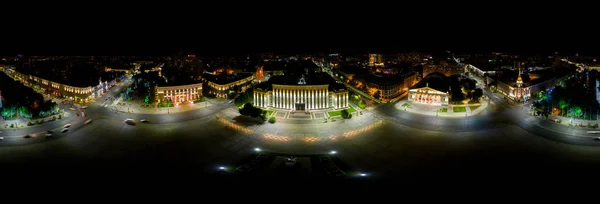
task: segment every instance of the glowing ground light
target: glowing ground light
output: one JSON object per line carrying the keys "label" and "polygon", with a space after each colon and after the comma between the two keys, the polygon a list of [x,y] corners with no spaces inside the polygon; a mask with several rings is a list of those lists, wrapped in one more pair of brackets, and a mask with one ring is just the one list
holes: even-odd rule
{"label": "glowing ground light", "polygon": [[225,167],[221,166],[218,168],[221,170],[225,170]]}
{"label": "glowing ground light", "polygon": [[330,151],[330,154],[336,154],[338,152],[334,151]]}
{"label": "glowing ground light", "polygon": [[255,147],[254,151],[258,152],[262,150],[260,148],[256,148]]}
{"label": "glowing ground light", "polygon": [[368,175],[364,173],[363,173],[358,174],[362,177],[364,177]]}
{"label": "glowing ground light", "polygon": [[314,142],[318,141],[318,138],[316,137],[306,137],[302,140],[304,140],[304,142]]}

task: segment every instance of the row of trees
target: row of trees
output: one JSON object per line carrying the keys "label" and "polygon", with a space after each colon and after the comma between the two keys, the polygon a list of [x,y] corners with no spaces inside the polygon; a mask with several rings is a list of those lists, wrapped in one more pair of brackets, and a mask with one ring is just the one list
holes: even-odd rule
{"label": "row of trees", "polygon": [[44,101],[44,97],[30,88],[14,80],[4,73],[0,73],[0,88],[2,88],[2,106],[0,112],[5,119],[15,119],[19,116],[29,119],[49,116],[58,112],[58,104],[51,101]]}
{"label": "row of trees", "polygon": [[561,116],[582,119],[587,119],[596,120],[600,110],[600,106],[596,98],[596,87],[595,82],[598,75],[597,71],[594,70],[588,73],[576,73],[570,77],[557,83],[559,84],[550,90],[538,92],[535,96],[538,100],[532,103],[532,109],[536,114],[546,116],[553,113]]}

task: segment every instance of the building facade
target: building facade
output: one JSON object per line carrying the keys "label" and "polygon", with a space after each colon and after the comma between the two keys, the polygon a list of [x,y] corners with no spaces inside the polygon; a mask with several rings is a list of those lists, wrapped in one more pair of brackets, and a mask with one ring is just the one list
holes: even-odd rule
{"label": "building facade", "polygon": [[434,72],[438,72],[443,74],[448,77],[452,75],[465,73],[465,66],[460,66],[457,64],[445,63],[442,63],[438,64],[429,64],[423,65],[423,77],[425,77],[429,74]]}
{"label": "building facade", "polygon": [[369,95],[373,96],[378,90],[380,93],[380,99],[384,101],[390,100],[395,98],[401,95],[407,91],[411,87],[417,83],[417,77],[416,73],[411,73],[403,76],[402,75],[402,79],[387,80],[375,78],[368,78],[365,84],[369,94]]}
{"label": "building facade", "polygon": [[413,102],[434,105],[442,105],[440,106],[448,105],[449,101],[449,94],[429,87],[421,87],[423,88],[410,89],[409,91],[409,95],[408,99]]}
{"label": "building facade", "polygon": [[11,69],[8,72],[9,76],[16,80],[40,93],[54,95],[52,96],[63,98],[76,103],[85,103],[93,101],[95,99],[100,97],[112,87],[116,84],[116,79],[109,81],[103,81],[99,80],[97,85],[93,86],[81,87],[67,85],[34,76],[21,73]]}
{"label": "building facade", "polygon": [[343,89],[337,90],[329,90],[329,85],[280,85],[272,84],[272,90],[254,89],[254,106],[266,108],[269,107],[293,110],[304,110],[306,111],[332,108],[339,109],[348,107],[348,91]]}
{"label": "building facade", "polygon": [[170,101],[176,104],[179,103],[192,102],[199,100],[202,95],[202,83],[193,84],[176,86],[165,86],[157,87],[155,92],[157,101],[159,102],[164,101]]}
{"label": "building facade", "polygon": [[369,54],[368,65],[372,67],[377,66],[384,66],[384,62],[382,54]]}
{"label": "building facade", "polygon": [[210,89],[209,92],[210,94],[214,94],[217,96],[215,97],[225,98],[227,97],[229,90],[230,90],[237,86],[240,86],[241,92],[243,92],[248,88],[250,88],[252,84],[251,83],[255,78],[254,74],[253,74],[249,76],[232,82],[222,84],[217,81],[204,80],[207,84]]}

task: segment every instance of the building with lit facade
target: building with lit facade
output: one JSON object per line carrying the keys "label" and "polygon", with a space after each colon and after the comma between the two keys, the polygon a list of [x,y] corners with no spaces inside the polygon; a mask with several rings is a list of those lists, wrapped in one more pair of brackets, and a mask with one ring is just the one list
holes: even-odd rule
{"label": "building with lit facade", "polygon": [[[489,84],[495,83],[495,90],[513,100],[521,102],[527,102],[537,93],[541,91],[547,90],[555,86],[566,77],[568,77],[568,70],[560,69],[550,69],[525,73],[524,73],[522,69],[518,68],[518,75],[516,80],[495,75],[486,77],[486,83]],[[524,80],[524,75],[527,75],[528,80]]]}
{"label": "building with lit facade", "polygon": [[45,79],[31,75],[21,73],[13,69],[9,69],[7,72],[9,76],[27,86],[32,88],[37,91],[43,94],[50,94],[59,97],[64,98],[70,101],[77,103],[85,103],[90,102],[100,97],[112,87],[116,84],[116,79],[104,81],[100,79],[98,80],[97,85],[89,86],[82,86],[84,87],[68,85]]}
{"label": "building with lit facade", "polygon": [[381,54],[369,54],[368,57],[369,57],[368,61],[368,65],[372,67],[377,66],[384,66],[384,62],[383,57]]}
{"label": "building with lit facade", "polygon": [[354,76],[353,79],[359,80],[365,87],[369,95],[374,96],[376,92],[380,93],[379,99],[385,101],[393,99],[401,95],[407,91],[411,87],[417,83],[417,77],[416,73],[413,72],[402,75],[396,75],[392,76],[372,74],[367,76],[364,78],[360,76]]}
{"label": "building with lit facade", "polygon": [[214,94],[216,97],[225,98],[229,95],[229,90],[233,90],[234,88],[239,87],[240,91],[244,92],[247,89],[252,86],[252,82],[255,78],[254,74],[246,73],[239,73],[235,75],[223,75],[225,74],[218,75],[204,74],[202,78],[203,82],[207,83],[209,90],[209,94]]}
{"label": "building with lit facade", "polygon": [[195,101],[199,100],[202,95],[202,83],[195,84],[184,85],[174,86],[157,86],[155,90],[156,98],[159,103],[162,101],[170,101],[176,104],[188,102],[192,103]]}
{"label": "building with lit facade", "polygon": [[[272,83],[264,84],[254,90],[254,97],[253,101],[255,106],[265,108],[269,107],[283,109],[298,111],[306,111],[332,108],[339,109],[348,107],[348,92],[342,84],[330,83],[324,80],[308,80],[309,84],[303,77],[298,80],[290,80],[290,78],[285,76],[277,76],[272,78]],[[298,83],[291,83],[296,81]]]}
{"label": "building with lit facade", "polygon": [[460,66],[459,64],[455,63],[450,63],[443,61],[437,64],[427,64],[423,65],[423,77],[425,77],[431,73],[436,72],[442,73],[443,74],[449,77],[449,76],[458,74],[462,74],[465,73],[465,66]]}
{"label": "building with lit facade", "polygon": [[106,66],[104,70],[106,72],[121,72],[125,73],[126,76],[129,77],[133,75],[135,71],[136,66],[132,66],[129,68],[118,68],[114,67]]}
{"label": "building with lit facade", "polygon": [[444,106],[448,105],[450,100],[450,96],[449,92],[450,88],[449,78],[443,74],[437,72],[428,76],[421,81],[413,87],[408,90],[408,100],[417,103],[439,106]]}

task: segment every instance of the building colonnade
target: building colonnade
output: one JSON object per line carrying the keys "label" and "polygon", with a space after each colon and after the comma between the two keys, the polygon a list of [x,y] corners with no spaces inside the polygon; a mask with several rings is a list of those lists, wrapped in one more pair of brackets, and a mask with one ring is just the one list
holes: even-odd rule
{"label": "building colonnade", "polygon": [[307,110],[325,109],[330,107],[339,108],[348,107],[348,92],[344,90],[336,92],[330,92],[328,85],[304,85],[300,86],[292,85],[272,85],[272,91],[266,91],[259,89],[255,90],[253,94],[253,101],[255,106],[260,107],[271,107],[275,108],[295,110],[300,106]]}

